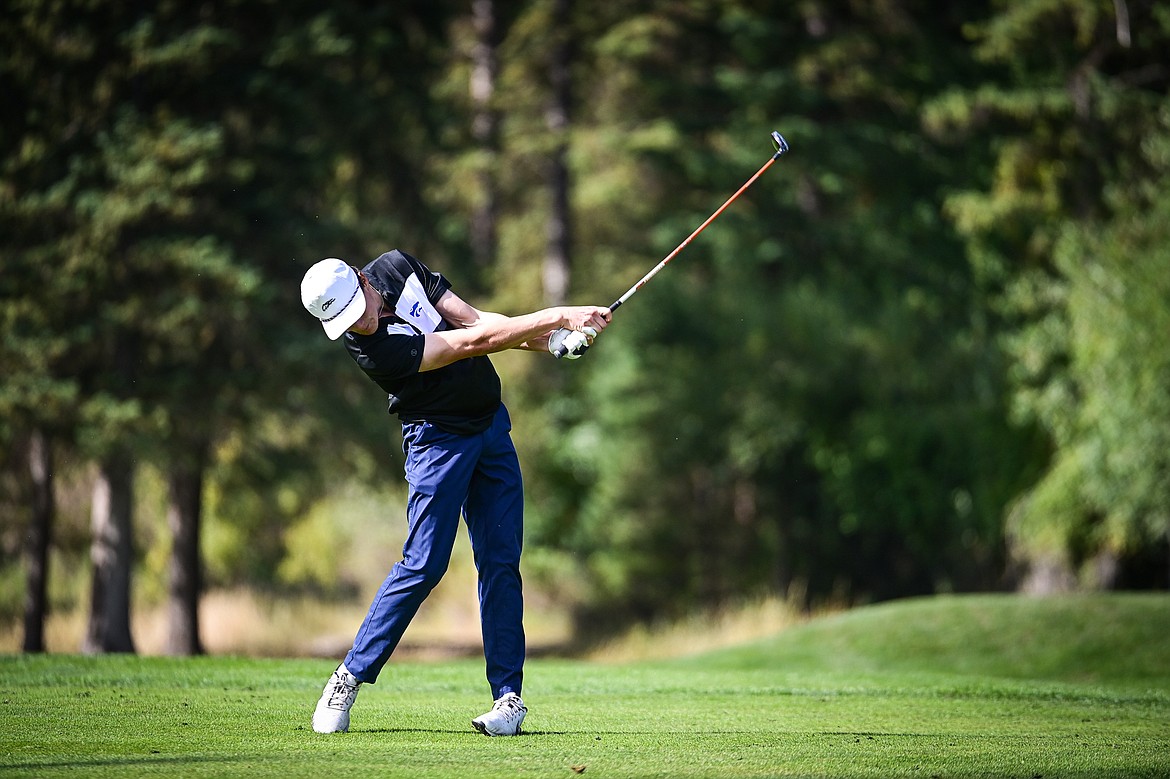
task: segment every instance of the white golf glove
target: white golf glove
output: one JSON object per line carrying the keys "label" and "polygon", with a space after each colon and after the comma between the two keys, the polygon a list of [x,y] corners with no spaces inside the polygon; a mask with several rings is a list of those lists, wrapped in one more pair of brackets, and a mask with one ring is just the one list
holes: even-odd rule
{"label": "white golf glove", "polygon": [[577,359],[582,356],[597,336],[597,331],[589,326],[585,326],[583,331],[570,330],[565,328],[561,328],[553,332],[549,339],[548,349],[556,358]]}

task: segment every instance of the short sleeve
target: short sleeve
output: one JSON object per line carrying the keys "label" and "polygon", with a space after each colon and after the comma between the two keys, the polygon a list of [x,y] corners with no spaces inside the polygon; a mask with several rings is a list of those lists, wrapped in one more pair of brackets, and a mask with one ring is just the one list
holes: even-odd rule
{"label": "short sleeve", "polygon": [[380,324],[380,331],[370,336],[364,336],[351,333],[346,334],[346,348],[359,367],[372,379],[381,385],[394,385],[418,373],[422,361],[425,337],[406,324],[383,320]]}
{"label": "short sleeve", "polygon": [[394,300],[400,293],[411,276],[417,279],[427,298],[432,304],[436,303],[451,286],[450,282],[441,274],[430,270],[426,265],[416,258],[400,250],[396,249],[385,253],[365,266],[364,272],[377,282],[377,287]]}
{"label": "short sleeve", "polygon": [[[435,304],[439,299],[451,286],[450,282],[440,273],[430,271],[425,264],[407,253],[395,250],[400,255],[420,281],[430,301]],[[409,274],[402,274],[408,277]]]}

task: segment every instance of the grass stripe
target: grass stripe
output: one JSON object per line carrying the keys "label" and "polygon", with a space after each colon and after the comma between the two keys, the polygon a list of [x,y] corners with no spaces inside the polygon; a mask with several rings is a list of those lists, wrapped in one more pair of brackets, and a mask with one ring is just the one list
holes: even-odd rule
{"label": "grass stripe", "polygon": [[[459,777],[562,776],[649,777],[1170,777],[1170,641],[1165,630],[1149,629],[1166,615],[1166,599],[1115,596],[1042,602],[982,596],[892,603],[815,621],[762,642],[697,658],[623,664],[542,659],[529,663],[525,696],[531,710],[521,739],[487,739],[470,730],[469,720],[489,705],[482,661],[392,664],[359,697],[350,734],[321,737],[308,729],[309,715],[332,664],[327,661],[211,657],[180,659],[150,657],[0,656],[0,775],[4,776]],[[1109,613],[1108,637],[1096,633],[1101,612]],[[1081,645],[1053,647],[1071,637]]]}

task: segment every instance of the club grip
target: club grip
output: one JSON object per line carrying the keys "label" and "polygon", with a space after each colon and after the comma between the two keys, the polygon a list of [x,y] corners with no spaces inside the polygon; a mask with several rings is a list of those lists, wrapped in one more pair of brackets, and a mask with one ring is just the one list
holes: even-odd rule
{"label": "club grip", "polygon": [[597,333],[593,328],[586,326],[583,331],[577,331],[561,328],[550,335],[549,346],[549,351],[558,359],[567,357],[571,359],[580,358],[588,348],[591,339],[596,337]]}
{"label": "club grip", "polygon": [[[563,344],[552,351],[555,358],[560,359],[566,356],[570,351]],[[589,345],[587,344],[580,347],[576,355],[580,356],[584,354],[584,352],[588,350]]]}

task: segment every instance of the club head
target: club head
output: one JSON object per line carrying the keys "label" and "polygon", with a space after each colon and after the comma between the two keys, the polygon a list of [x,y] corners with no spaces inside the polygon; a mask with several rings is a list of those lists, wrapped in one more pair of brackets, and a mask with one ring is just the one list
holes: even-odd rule
{"label": "club head", "polygon": [[789,151],[789,146],[781,134],[777,131],[773,131],[771,134],[772,141],[776,151],[774,157],[777,158],[785,153]]}

